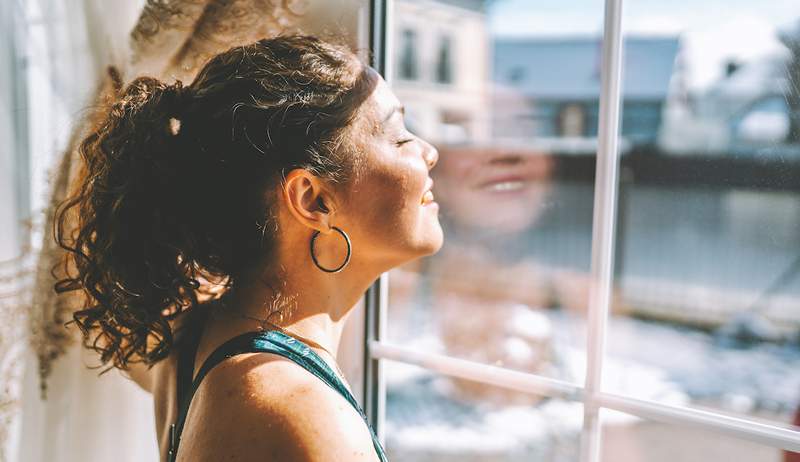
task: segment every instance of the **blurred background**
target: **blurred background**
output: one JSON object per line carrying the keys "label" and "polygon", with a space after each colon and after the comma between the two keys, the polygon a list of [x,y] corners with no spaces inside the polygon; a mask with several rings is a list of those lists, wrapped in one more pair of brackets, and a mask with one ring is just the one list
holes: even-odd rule
{"label": "blurred background", "polygon": [[[793,1],[695,0],[629,0],[623,8],[620,157],[612,303],[603,373],[603,391],[659,403],[693,408],[800,431],[800,145],[800,5]],[[439,253],[390,272],[388,342],[584,386],[587,356],[587,317],[599,107],[604,3],[599,0],[395,0],[388,5],[387,77],[405,107],[408,128],[437,145],[441,159],[432,173],[446,243]],[[78,349],[60,326],[70,312],[46,296],[46,221],[51,199],[66,187],[76,162],[69,153],[100,90],[108,64],[120,67],[126,80],[146,71],[165,78],[188,78],[204,56],[247,39],[290,30],[345,36],[355,48],[368,48],[369,1],[130,2],[15,0],[0,5],[3,39],[0,49],[0,189],[0,333],[0,441],[9,460],[93,460],[82,441],[99,454],[118,454],[120,442],[106,442],[86,429],[107,417],[130,435],[130,461],[154,457],[150,398],[121,377],[80,368],[93,359]],[[392,461],[578,461],[584,403],[532,395],[442,375],[420,367],[387,360],[386,452]],[[705,430],[659,423],[604,409],[601,460],[626,462],[734,460],[779,462],[798,455]],[[39,392],[40,375],[49,376],[48,399]],[[103,391],[106,401],[87,398]]]}
{"label": "blurred background", "polygon": [[[663,2],[635,0],[624,3],[620,167],[612,315],[603,377],[605,390],[644,399],[690,406],[786,424],[792,422],[800,397],[800,255],[796,247],[800,236],[800,124],[800,7],[790,2]],[[598,130],[603,1],[550,2],[509,0],[489,2],[395,2],[393,87],[408,107],[408,123],[440,146],[441,158],[433,173],[446,233],[444,249],[409,273],[419,278],[411,292],[391,278],[389,329],[394,340],[438,348],[446,354],[582,384],[584,380],[595,161]],[[449,380],[398,364],[388,368],[406,380],[389,389],[387,441],[398,454],[410,443],[418,452],[404,460],[464,460],[462,455],[442,456],[458,444],[442,434],[452,430],[467,454],[490,440],[498,446],[473,460],[577,460],[582,414],[582,405],[506,392],[472,382]],[[781,451],[635,419],[608,411],[602,460],[782,460]],[[418,388],[428,391],[425,407],[409,405],[420,401]],[[476,417],[473,407],[494,409]]]}

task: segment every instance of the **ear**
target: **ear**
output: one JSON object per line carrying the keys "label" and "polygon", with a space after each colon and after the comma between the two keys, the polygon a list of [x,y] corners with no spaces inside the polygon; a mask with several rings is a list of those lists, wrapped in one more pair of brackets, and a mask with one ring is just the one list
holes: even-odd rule
{"label": "ear", "polygon": [[299,222],[308,227],[326,233],[331,230],[331,220],[335,209],[332,197],[322,180],[305,169],[297,168],[289,172],[286,176],[280,191],[287,207],[292,216]]}

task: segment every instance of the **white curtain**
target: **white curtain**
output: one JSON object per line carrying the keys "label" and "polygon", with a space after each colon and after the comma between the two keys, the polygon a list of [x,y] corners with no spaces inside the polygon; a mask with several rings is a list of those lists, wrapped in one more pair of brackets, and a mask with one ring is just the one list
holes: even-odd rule
{"label": "white curtain", "polygon": [[[127,63],[128,38],[143,3],[127,0],[36,0],[3,2],[2,19],[6,35],[2,67],[8,79],[2,90],[5,107],[11,108],[10,117],[2,120],[0,130],[13,135],[4,147],[9,168],[3,170],[3,185],[14,185],[10,195],[3,194],[4,232],[2,260],[6,261],[6,281],[12,273],[20,276],[2,306],[5,320],[14,320],[1,328],[5,348],[0,348],[3,383],[2,460],[31,462],[44,461],[157,460],[157,455],[151,397],[114,370],[98,378],[98,372],[80,365],[93,363],[93,358],[74,341],[54,363],[48,382],[47,400],[43,400],[40,393],[39,363],[34,351],[25,347],[31,343],[29,326],[31,311],[13,312],[18,306],[30,306],[32,279],[31,265],[36,261],[37,243],[42,242],[44,215],[52,187],[51,178],[76,126],[91,103],[105,65]],[[32,221],[32,227],[17,227],[19,219]]]}

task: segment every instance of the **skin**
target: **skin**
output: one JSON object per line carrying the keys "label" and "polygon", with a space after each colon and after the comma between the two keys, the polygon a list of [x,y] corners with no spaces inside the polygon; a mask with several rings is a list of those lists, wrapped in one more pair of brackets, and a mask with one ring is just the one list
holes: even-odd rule
{"label": "skin", "polygon": [[[552,157],[530,150],[481,147],[477,148],[453,148],[443,151],[440,166],[435,176],[442,205],[457,225],[465,229],[490,229],[497,233],[518,233],[533,225],[540,216],[550,189],[550,177],[552,173]],[[494,190],[491,185],[505,183],[514,185],[512,190]]]}
{"label": "skin", "polygon": [[[348,129],[347,142],[364,157],[357,175],[345,185],[334,185],[300,168],[289,172],[277,191],[279,199],[277,249],[275,260],[261,269],[264,275],[280,267],[282,286],[274,290],[264,283],[246,284],[229,305],[235,312],[211,312],[202,336],[195,364],[195,372],[215,348],[234,335],[259,329],[259,322],[241,316],[266,317],[265,305],[290,294],[291,310],[280,326],[320,345],[336,355],[342,332],[351,310],[371,284],[385,271],[440,250],[444,238],[438,219],[438,204],[422,205],[422,197],[431,184],[429,173],[439,158],[435,147],[406,131],[401,104],[385,82],[374,70],[368,69],[376,84]],[[369,432],[359,414],[343,397],[294,362],[270,353],[242,354],[222,362],[207,375],[192,402],[178,456],[178,461],[292,461],[303,462],[339,460],[371,462],[378,460]],[[169,425],[178,413],[174,404],[176,352],[146,373],[139,368],[131,370],[130,377],[154,393],[162,459],[166,454]],[[314,245],[319,262],[326,268],[336,268],[344,261],[346,245],[333,226],[343,229],[349,235],[353,249],[350,262],[340,273],[327,273],[318,269],[310,258],[309,243],[314,232],[321,231]],[[309,343],[313,350],[334,367],[335,358]]]}

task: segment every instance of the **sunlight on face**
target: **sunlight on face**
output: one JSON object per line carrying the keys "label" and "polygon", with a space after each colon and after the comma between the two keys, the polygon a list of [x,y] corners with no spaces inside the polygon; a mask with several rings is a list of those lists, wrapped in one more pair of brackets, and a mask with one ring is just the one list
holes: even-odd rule
{"label": "sunlight on face", "polygon": [[432,194],[426,192],[433,186],[429,171],[438,159],[438,153],[433,146],[408,131],[403,120],[403,107],[382,77],[370,69],[378,81],[373,91],[362,107],[353,128],[353,144],[363,157],[362,165],[346,193],[345,204],[347,218],[360,249],[391,267],[419,257],[435,253],[443,245],[443,233],[438,218],[439,204],[429,200]]}

